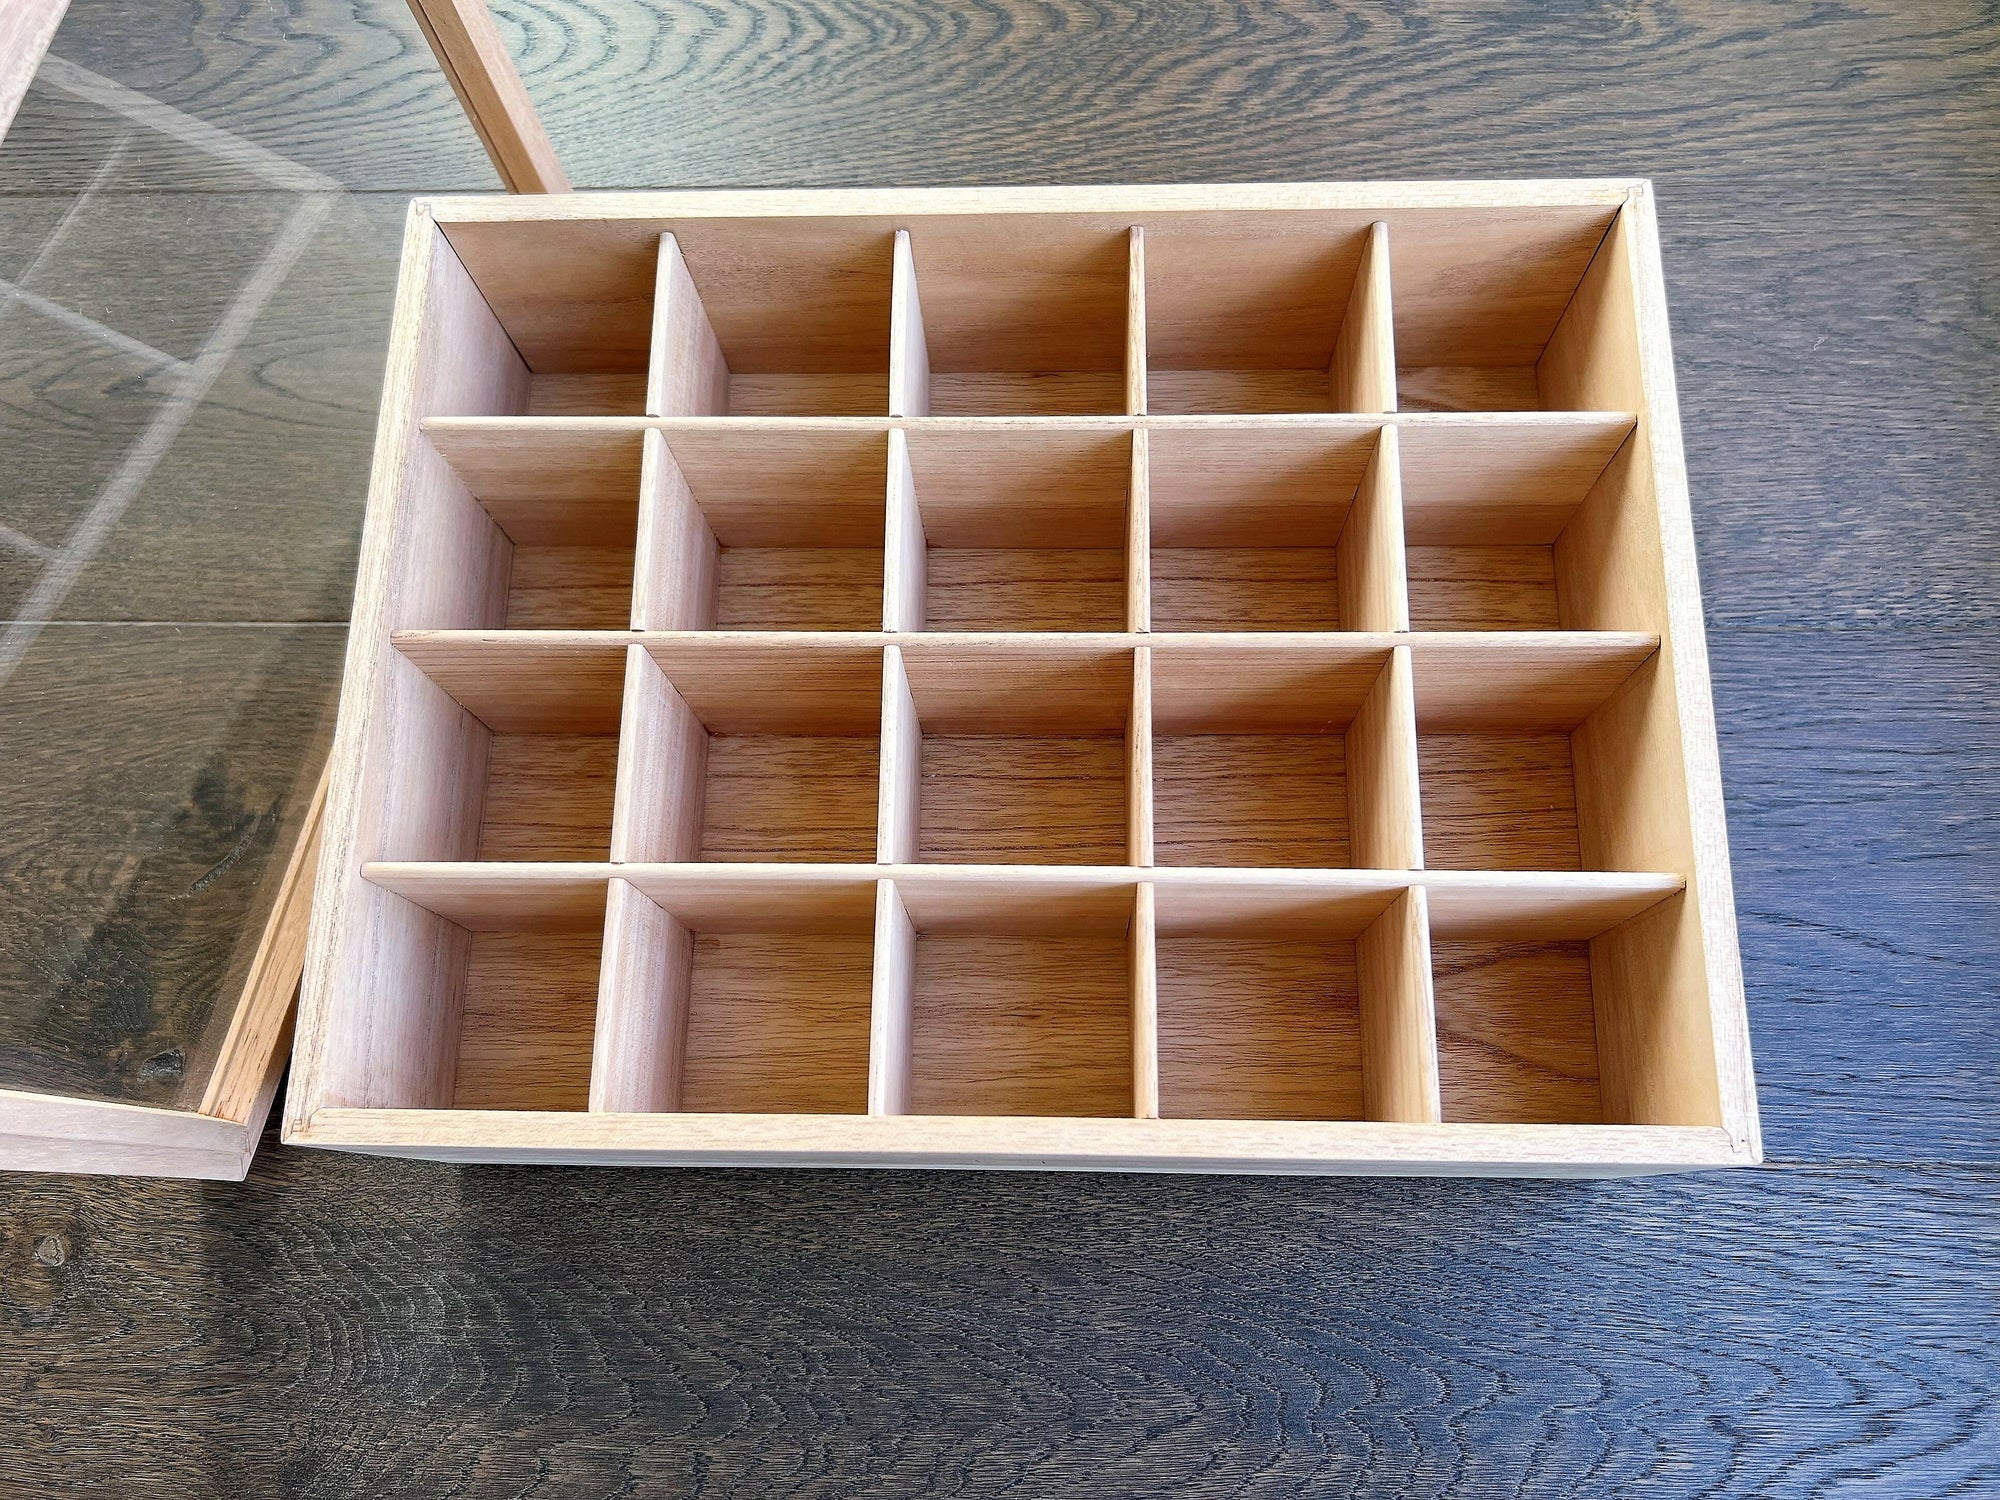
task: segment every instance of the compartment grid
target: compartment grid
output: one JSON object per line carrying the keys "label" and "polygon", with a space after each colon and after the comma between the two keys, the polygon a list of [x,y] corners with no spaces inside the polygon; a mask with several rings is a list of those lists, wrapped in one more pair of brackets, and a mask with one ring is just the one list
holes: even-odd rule
{"label": "compartment grid", "polygon": [[[1260,369],[1222,327],[1151,321],[1155,293],[1172,312],[1198,251],[1133,224],[1116,279],[1085,254],[1072,270],[1023,272],[1075,318],[982,325],[962,300],[977,255],[897,229],[890,249],[881,418],[727,417],[746,376],[703,307],[699,260],[662,238],[644,426],[438,420],[426,430],[504,534],[535,530],[483,443],[566,445],[581,512],[636,516],[628,635],[563,633],[568,655],[520,624],[560,625],[555,566],[539,563],[529,597],[486,612],[479,636],[398,634],[395,649],[482,726],[491,697],[466,686],[491,660],[510,704],[575,693],[568,665],[594,652],[624,655],[622,699],[605,914],[589,1109],[1378,1121],[1613,1120],[1589,1022],[1597,938],[1648,909],[1586,873],[1647,871],[1591,858],[1578,826],[1604,804],[1581,781],[1618,777],[1570,739],[1651,660],[1630,634],[1588,628],[1562,534],[1630,434],[1631,418],[1400,419],[1390,232],[1379,222],[1359,237],[1348,281],[1302,279],[1334,315],[1323,363]],[[722,887],[696,920],[646,883],[718,859],[756,864],[740,913]],[[436,848],[469,888],[510,888],[531,908],[546,867],[486,854]],[[1447,892],[1494,890],[1527,935],[1510,947],[1504,919],[1431,913],[1426,863],[1471,876]],[[869,683],[870,759],[827,702],[826,676]],[[779,711],[801,692],[794,725],[730,722],[732,693]],[[1123,316],[1122,360],[1103,356],[1099,299]],[[758,1067],[797,1070],[796,1088],[754,1086]],[[1241,314],[1248,328],[1283,311],[1275,294]],[[862,468],[877,476],[872,515],[854,500]],[[1569,1019],[1551,1038],[1533,1020],[1552,1003]],[[813,972],[847,999],[810,1006]],[[780,830],[756,817],[787,801],[798,818]],[[425,877],[389,866],[424,905]],[[1319,358],[1315,334],[1282,355]]]}

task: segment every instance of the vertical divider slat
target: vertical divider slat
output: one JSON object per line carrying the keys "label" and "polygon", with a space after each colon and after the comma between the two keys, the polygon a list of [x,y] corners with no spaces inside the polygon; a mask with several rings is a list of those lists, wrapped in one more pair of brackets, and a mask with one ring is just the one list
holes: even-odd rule
{"label": "vertical divider slat", "polygon": [[666,862],[685,863],[700,859],[705,793],[708,738],[705,727],[643,646],[628,646],[615,786],[610,856],[614,863]]}
{"label": "vertical divider slat", "polygon": [[679,1109],[692,964],[692,931],[627,881],[613,878],[609,885],[593,1045],[588,1108],[593,1112],[669,1112]]}
{"label": "vertical divider slat", "polygon": [[1135,632],[1149,632],[1151,627],[1150,514],[1150,438],[1147,430],[1139,427],[1131,435],[1131,464],[1128,494],[1126,549],[1126,629]]}
{"label": "vertical divider slat", "polygon": [[730,370],[675,236],[669,232],[660,238],[647,378],[647,413],[654,416],[727,415],[730,403]]}
{"label": "vertical divider slat", "polygon": [[1441,1119],[1434,1003],[1426,890],[1414,885],[1403,892],[1356,940],[1356,954],[1361,1016],[1364,1116],[1371,1121],[1438,1123]]}
{"label": "vertical divider slat", "polygon": [[712,528],[697,503],[662,433],[652,429],[643,434],[639,511],[631,621],[633,629],[700,630],[715,629],[720,548]]}
{"label": "vertical divider slat", "polygon": [[921,729],[901,649],[893,643],[884,649],[877,850],[876,859],[881,864],[908,864],[916,861],[920,810]]}
{"label": "vertical divider slat", "polygon": [[1383,427],[1337,542],[1335,564],[1341,629],[1352,631],[1401,632],[1409,630],[1408,584],[1400,471],[1400,444],[1397,430],[1392,423]]}
{"label": "vertical divider slat", "polygon": [[1142,416],[1147,414],[1147,379],[1146,276],[1145,229],[1135,224],[1129,231],[1127,321],[1125,381],[1125,410],[1128,415]]}
{"label": "vertical divider slat", "polygon": [[1144,880],[1136,886],[1130,936],[1132,1068],[1135,1118],[1156,1120],[1160,1115],[1158,1055],[1158,1025],[1155,886]]}
{"label": "vertical divider slat", "polygon": [[1388,226],[1379,221],[1371,225],[1337,339],[1329,373],[1333,410],[1366,414],[1394,413],[1397,405]]}
{"label": "vertical divider slat", "polygon": [[905,432],[893,428],[888,435],[887,508],[885,533],[884,628],[890,631],[922,631],[925,627],[925,596],[927,572],[927,539],[917,501]]}
{"label": "vertical divider slat", "polygon": [[1154,865],[1153,801],[1152,647],[1140,646],[1134,649],[1132,690],[1127,731],[1127,857],[1130,864],[1141,868]]}
{"label": "vertical divider slat", "polygon": [[1356,868],[1415,870],[1424,868],[1412,659],[1409,646],[1396,646],[1349,727],[1344,745],[1348,770],[1348,808],[1352,862]]}
{"label": "vertical divider slat", "polygon": [[894,880],[877,880],[867,1106],[870,1116],[908,1114],[911,1088],[911,1035],[917,934]]}
{"label": "vertical divider slat", "polygon": [[894,235],[889,364],[889,414],[894,417],[915,418],[930,415],[930,364],[911,239],[908,230],[898,229]]}

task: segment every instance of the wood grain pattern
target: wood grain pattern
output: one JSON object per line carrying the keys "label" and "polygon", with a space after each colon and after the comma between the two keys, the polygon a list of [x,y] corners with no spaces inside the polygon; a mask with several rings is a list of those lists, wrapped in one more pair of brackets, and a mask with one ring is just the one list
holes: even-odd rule
{"label": "wood grain pattern", "polygon": [[1360,1025],[1353,945],[1242,938],[1182,937],[1160,942],[1160,1110],[1164,1117],[1227,1119],[1362,1119]]}
{"label": "wood grain pattern", "polygon": [[1603,1119],[1588,944],[1520,944],[1433,943],[1439,1080],[1444,1120],[1453,1122],[1542,1123],[1589,1123]]}
{"label": "wood grain pattern", "polygon": [[755,934],[699,934],[694,943],[680,1108],[685,1111],[794,1114],[866,1112],[868,1101],[872,936]]}
{"label": "wood grain pattern", "polygon": [[925,734],[923,742],[917,858],[921,861],[1110,865],[1122,864],[1127,850],[1125,748],[1121,737],[962,736]]}
{"label": "wood grain pattern", "polygon": [[[135,1451],[161,1485],[192,1494],[688,1490],[767,1495],[864,1482],[890,1493],[1141,1487],[1235,1492],[1832,1495],[1873,1485],[1929,1494],[1991,1487],[1993,1268],[1982,1253],[1996,1125],[1964,1102],[1991,1092],[1993,634],[1986,327],[1995,19],[1977,4],[1642,8],[1607,19],[1530,7],[1325,13],[1274,3],[1145,19],[1088,5],[984,10],[724,6],[664,22],[623,4],[501,13],[512,47],[581,180],[590,183],[1238,179],[1591,171],[1615,155],[1658,179],[1763,1104],[1776,1166],[1762,1172],[1599,1186],[933,1174],[524,1172],[385,1161],[266,1145],[244,1191],[47,1178],[0,1185],[11,1472],[23,1489],[59,1494],[128,1485]],[[299,566],[268,556],[271,526],[152,527],[77,618],[277,617],[302,598],[324,619],[343,615],[401,197],[368,198],[376,258],[314,286],[315,315],[273,320],[239,386],[183,443],[177,498],[253,507],[300,539]],[[401,7],[163,8],[77,0],[56,50],[364,188],[491,187],[490,168]],[[37,87],[0,154],[0,189],[79,188],[124,125]],[[225,169],[190,152],[149,154],[138,189],[227,184]],[[393,1304],[400,1325],[377,1386],[353,1380],[350,1355]],[[1160,1329],[1204,1329],[1197,1360],[1163,1361]],[[156,949],[107,931],[103,952],[128,971]],[[295,751],[238,717],[239,742],[290,764]],[[172,295],[192,297],[212,273],[184,260]],[[143,1367],[108,1350],[172,1349]]]}
{"label": "wood grain pattern", "polygon": [[1163,866],[1346,867],[1350,862],[1346,749],[1340,735],[1175,735],[1158,738],[1154,745],[1154,845],[1156,862]]}
{"label": "wood grain pattern", "polygon": [[1557,870],[1582,868],[1578,832],[1576,793],[1569,737],[1557,734],[1419,735],[1417,743],[1425,865],[1436,869]]}
{"label": "wood grain pattern", "polygon": [[1127,944],[1121,939],[1000,936],[920,936],[916,946],[910,1110],[917,1114],[1131,1116],[1133,1106]]}

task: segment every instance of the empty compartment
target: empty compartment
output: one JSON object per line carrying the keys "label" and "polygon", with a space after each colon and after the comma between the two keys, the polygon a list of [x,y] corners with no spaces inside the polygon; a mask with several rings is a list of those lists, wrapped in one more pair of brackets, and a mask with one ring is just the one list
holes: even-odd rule
{"label": "empty compartment", "polygon": [[402,638],[388,661],[392,707],[387,716],[379,857],[390,860],[601,861],[609,857],[618,756],[623,648],[615,646],[540,647],[533,636],[418,635]]}
{"label": "empty compartment", "polygon": [[674,630],[875,630],[882,627],[887,434],[760,423],[754,427],[700,428],[648,433],[645,438],[643,540],[637,566],[639,627]]}
{"label": "empty compartment", "polygon": [[1133,435],[1123,431],[1056,428],[924,428],[892,440],[890,504],[901,515],[895,524],[900,577],[892,580],[891,625],[904,630],[1010,631],[1015,630],[1121,631],[1127,628],[1132,592],[1127,547],[1133,467]]}
{"label": "empty compartment", "polygon": [[902,862],[1082,865],[1124,865],[1131,849],[1129,806],[1134,747],[1128,736],[1134,687],[1134,654],[1129,648],[1071,646],[1056,648],[913,640],[892,654],[884,737],[891,768],[884,778],[884,860]]}
{"label": "empty compartment", "polygon": [[1288,233],[1232,219],[1225,232],[1154,230],[1145,239],[1147,410],[1153,414],[1227,413],[1380,412],[1396,410],[1391,332],[1387,232],[1381,224],[1319,234]]}
{"label": "empty compartment", "polygon": [[349,991],[347,1040],[330,1061],[331,1086],[337,1099],[374,1107],[581,1111],[587,1108],[606,896],[603,879],[570,881],[456,867],[401,869],[405,879],[379,887],[370,880],[374,941],[388,937],[365,982]]}
{"label": "empty compartment", "polygon": [[1691,904],[1674,876],[1584,876],[1431,891],[1430,915],[1438,1057],[1443,1120],[1469,1123],[1715,1123],[1719,1110],[1706,983]]}
{"label": "empty compartment", "polygon": [[1419,778],[1425,866],[1445,870],[1580,870],[1639,869],[1649,801],[1662,811],[1671,805],[1664,779],[1679,772],[1634,754],[1631,732],[1634,697],[1652,678],[1657,641],[1647,636],[1580,634],[1572,636],[1518,637],[1448,646],[1442,640],[1414,651]]}
{"label": "empty compartment", "polygon": [[1579,548],[1592,553],[1602,544],[1571,525],[1632,430],[1626,417],[1583,414],[1572,418],[1503,424],[1410,426],[1400,433],[1402,490],[1411,628],[1419,630],[1553,630],[1591,624],[1578,592],[1563,582]]}
{"label": "empty compartment", "polygon": [[1330,430],[1192,425],[1148,432],[1148,474],[1150,627],[1155,631],[1322,631],[1402,628],[1400,619],[1383,613],[1375,602],[1400,589],[1399,538],[1392,534],[1394,461],[1378,455],[1384,438],[1372,427]]}
{"label": "empty compartment", "polygon": [[1126,369],[1129,326],[1131,236],[1049,217],[1023,216],[1014,219],[930,220],[905,240],[910,272],[899,282],[898,367],[907,373],[897,404],[898,415],[1107,415],[1127,412]]}
{"label": "empty compartment", "polygon": [[677,880],[667,873],[634,871],[633,882],[613,881],[590,1107],[596,1111],[784,1114],[863,1113],[867,1110],[873,939],[873,881],[864,880],[832,886],[805,886],[767,875],[745,881]]}
{"label": "empty compartment", "polygon": [[[1576,397],[1570,361],[1582,322],[1597,315],[1595,309],[1573,308],[1580,285],[1618,213],[1617,204],[1494,208],[1461,215],[1437,215],[1425,226],[1394,225],[1390,245],[1394,290],[1393,320],[1398,405],[1402,411],[1523,411],[1572,409]],[[1626,339],[1619,358],[1636,362],[1636,339]],[[1619,313],[1632,333],[1629,301]]]}
{"label": "empty compartment", "polygon": [[1421,893],[1349,884],[1316,889],[1298,884],[1212,886],[1180,882],[1157,889],[1158,1098],[1163,1119],[1434,1120],[1435,1067],[1430,1048],[1428,976],[1422,961]]}
{"label": "empty compartment", "polygon": [[951,883],[897,880],[882,900],[880,946],[896,955],[877,988],[881,1112],[927,1115],[1131,1116],[1134,1112],[1133,1017],[1137,999],[1131,938],[1136,889],[1115,880],[1079,883],[1026,877]]}
{"label": "empty compartment", "polygon": [[1342,867],[1408,868],[1416,863],[1407,674],[1390,648],[1344,645],[1321,647],[1196,646],[1159,639],[1152,648],[1152,817],[1154,862],[1159,866]]}
{"label": "empty compartment", "polygon": [[427,421],[415,462],[429,469],[433,482],[410,517],[406,552],[413,571],[405,605],[420,613],[403,623],[482,628],[626,629],[631,623],[635,549],[639,514],[640,441],[637,434],[578,431],[514,420],[434,418]]}
{"label": "empty compartment", "polygon": [[823,644],[797,648],[719,639],[629,648],[627,695],[613,859],[638,862],[872,862],[875,856],[882,668],[879,648]]}
{"label": "empty compartment", "polygon": [[678,225],[659,240],[647,410],[657,415],[875,415],[887,413],[892,266],[892,236],[853,225],[817,220],[697,221]]}

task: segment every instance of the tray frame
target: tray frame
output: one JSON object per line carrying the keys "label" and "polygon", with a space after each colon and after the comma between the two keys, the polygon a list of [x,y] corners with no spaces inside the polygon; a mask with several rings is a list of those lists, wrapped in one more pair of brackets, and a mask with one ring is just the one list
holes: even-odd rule
{"label": "tray frame", "polygon": [[[1761,1156],[1706,653],[1652,189],[1644,179],[1564,182],[590,194],[538,199],[487,197],[415,200],[411,206],[331,778],[327,825],[285,1124],[287,1142],[434,1159],[619,1163],[1059,1167],[1161,1170],[1594,1176],[1758,1163]],[[1659,649],[1671,662],[1692,835],[1687,889],[1698,903],[1718,1117],[1700,1124],[1536,1125],[982,1117],[695,1115],[347,1107],[330,1097],[326,1082],[345,894],[361,876],[362,770],[385,657],[394,647],[387,621],[400,500],[424,411],[426,313],[439,243],[490,243],[511,224],[592,221],[638,236],[657,234],[659,221],[864,216],[890,221],[962,214],[1085,214],[1142,221],[1163,216],[1296,210],[1367,214],[1591,207],[1616,215],[1610,253],[1623,255],[1638,390],[1629,392],[1656,503],[1664,574]],[[1403,876],[1411,890],[1450,888],[1451,871]],[[1121,426],[1143,432],[1181,419],[1136,415]],[[575,878],[611,878],[621,867],[564,866]],[[1372,420],[1392,429],[1424,418],[1390,413]],[[941,419],[886,417],[875,426],[918,426]],[[896,866],[850,869],[895,880]],[[1172,871],[1145,869],[1147,882],[1180,878]],[[913,377],[892,363],[889,388]]]}

